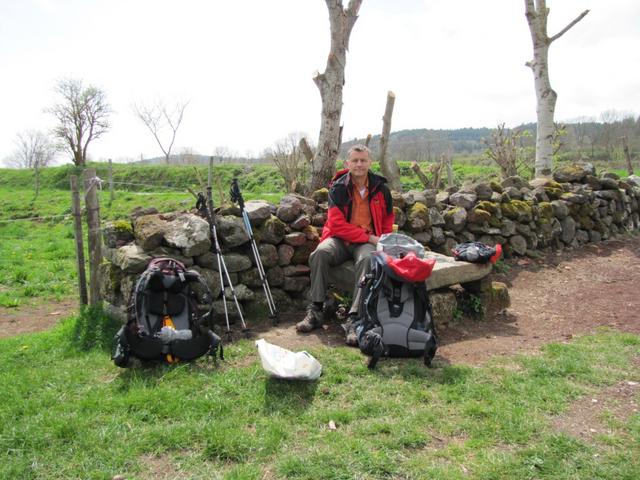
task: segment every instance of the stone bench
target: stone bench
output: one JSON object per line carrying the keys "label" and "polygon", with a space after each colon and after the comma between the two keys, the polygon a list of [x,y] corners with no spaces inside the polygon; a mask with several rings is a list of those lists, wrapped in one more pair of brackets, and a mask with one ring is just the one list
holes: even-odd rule
{"label": "stone bench", "polygon": [[[427,281],[427,290],[433,290],[457,284],[466,285],[473,287],[491,272],[492,268],[492,264],[476,264],[459,261],[455,261],[453,257],[448,256],[434,252],[429,251],[425,253],[425,258],[435,258],[436,262],[431,275]],[[335,286],[339,290],[351,293],[355,282],[355,269],[353,261],[350,260],[340,265],[330,269],[329,282]]]}

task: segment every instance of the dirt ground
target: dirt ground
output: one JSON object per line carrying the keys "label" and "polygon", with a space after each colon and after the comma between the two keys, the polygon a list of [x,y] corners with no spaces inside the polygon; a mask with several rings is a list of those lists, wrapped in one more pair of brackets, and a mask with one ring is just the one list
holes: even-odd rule
{"label": "dirt ground", "polygon": [[[503,274],[493,274],[494,280],[505,282],[509,288],[511,307],[481,320],[463,319],[439,334],[439,349],[435,362],[476,365],[495,355],[507,355],[524,352],[536,352],[541,345],[551,342],[570,340],[573,336],[593,332],[597,327],[604,326],[640,335],[640,237],[636,236],[621,240],[613,240],[560,252],[552,252],[539,259],[514,259],[507,262],[510,268]],[[61,302],[12,309],[0,308],[0,338],[47,329],[78,309],[74,298]],[[259,322],[252,326],[253,335],[294,350],[304,349],[320,343],[331,346],[344,344],[340,327],[334,321],[320,330],[304,335],[297,334],[293,324],[302,317],[301,313],[281,315],[280,325],[274,326],[267,322]]]}

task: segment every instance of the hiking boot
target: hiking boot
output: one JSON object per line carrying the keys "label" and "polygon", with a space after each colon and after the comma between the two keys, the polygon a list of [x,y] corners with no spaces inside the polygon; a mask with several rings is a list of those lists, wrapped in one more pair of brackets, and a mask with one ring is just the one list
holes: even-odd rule
{"label": "hiking boot", "polygon": [[301,333],[307,333],[322,326],[323,315],[321,310],[314,305],[310,305],[307,310],[306,317],[305,315],[304,319],[296,324],[296,330]]}
{"label": "hiking boot", "polygon": [[341,325],[345,332],[345,341],[346,345],[354,347],[358,347],[358,338],[356,329],[357,325],[357,316],[351,314],[348,319],[345,323]]}

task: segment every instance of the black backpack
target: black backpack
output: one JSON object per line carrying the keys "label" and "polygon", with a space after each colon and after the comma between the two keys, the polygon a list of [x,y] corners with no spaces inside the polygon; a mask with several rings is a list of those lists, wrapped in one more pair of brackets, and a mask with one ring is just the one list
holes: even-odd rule
{"label": "black backpack", "polygon": [[495,264],[500,257],[502,252],[502,248],[500,243],[493,247],[479,242],[465,242],[457,245],[451,250],[456,261],[465,261],[471,263],[478,263],[483,264],[490,263]]}
{"label": "black backpack", "polygon": [[435,259],[425,260],[421,259],[413,252],[392,256],[378,250],[370,256],[371,270],[360,285],[363,289],[361,310],[363,317],[356,328],[359,346],[362,352],[371,356],[368,367],[374,369],[381,356],[398,357],[423,357],[425,365],[429,366],[437,350],[437,342],[432,320],[431,305],[425,282],[432,271]]}
{"label": "black backpack", "polygon": [[[222,341],[209,327],[213,305],[210,290],[198,272],[189,270],[180,262],[171,258],[156,258],[151,261],[145,271],[141,274],[132,293],[128,310],[128,321],[115,336],[115,346],[112,358],[116,365],[124,368],[128,367],[132,356],[144,361],[163,361],[169,363],[193,360],[207,354],[214,357],[218,351],[223,359]],[[201,303],[192,287],[197,283],[204,294],[200,296]]]}

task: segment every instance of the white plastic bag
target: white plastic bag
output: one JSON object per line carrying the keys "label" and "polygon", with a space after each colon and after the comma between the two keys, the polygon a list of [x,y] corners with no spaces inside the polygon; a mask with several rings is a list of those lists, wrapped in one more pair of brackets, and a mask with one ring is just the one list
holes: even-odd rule
{"label": "white plastic bag", "polygon": [[293,352],[273,344],[269,343],[263,339],[258,339],[256,344],[263,368],[272,376],[277,378],[293,380],[315,380],[319,378],[322,372],[322,366],[314,357],[305,351],[299,352]]}

